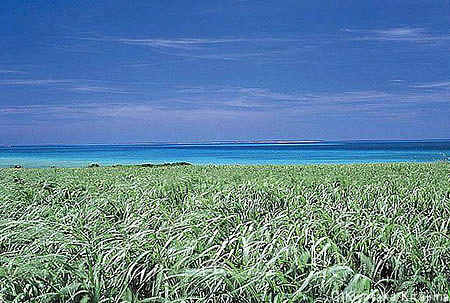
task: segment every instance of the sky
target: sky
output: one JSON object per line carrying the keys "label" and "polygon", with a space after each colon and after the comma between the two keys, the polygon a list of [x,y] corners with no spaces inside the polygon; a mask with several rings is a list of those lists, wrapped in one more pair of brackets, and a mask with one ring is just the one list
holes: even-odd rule
{"label": "sky", "polygon": [[445,0],[405,0],[305,1],[301,0],[153,1],[51,1],[0,1],[0,144],[62,144],[146,142],[275,139],[318,139],[325,140],[450,138],[450,67],[449,2]]}

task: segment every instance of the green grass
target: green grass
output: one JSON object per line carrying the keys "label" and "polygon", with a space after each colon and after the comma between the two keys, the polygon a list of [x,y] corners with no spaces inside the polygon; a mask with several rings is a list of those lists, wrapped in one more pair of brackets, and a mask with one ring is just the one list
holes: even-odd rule
{"label": "green grass", "polygon": [[135,167],[64,169],[0,169],[0,302],[307,302],[342,301],[367,302],[368,297],[381,299],[384,294],[392,301],[397,296],[400,302],[420,302],[420,295],[439,295],[443,298],[450,294],[450,165],[446,163],[426,164],[327,165],[307,166],[221,166]]}

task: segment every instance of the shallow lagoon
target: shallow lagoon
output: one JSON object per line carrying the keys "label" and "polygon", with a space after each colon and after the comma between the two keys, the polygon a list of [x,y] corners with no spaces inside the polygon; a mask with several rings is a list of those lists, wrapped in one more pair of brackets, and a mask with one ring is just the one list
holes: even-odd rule
{"label": "shallow lagoon", "polygon": [[300,164],[351,163],[416,162],[431,162],[446,159],[450,154],[450,140],[434,140],[432,141],[344,141],[286,144],[142,144],[116,145],[59,145],[37,146],[18,146],[0,147],[0,167],[9,167],[15,165],[20,165],[26,167],[82,167],[94,162],[103,165],[112,165],[116,164],[129,165],[145,163],[159,163],[184,161],[196,164]]}

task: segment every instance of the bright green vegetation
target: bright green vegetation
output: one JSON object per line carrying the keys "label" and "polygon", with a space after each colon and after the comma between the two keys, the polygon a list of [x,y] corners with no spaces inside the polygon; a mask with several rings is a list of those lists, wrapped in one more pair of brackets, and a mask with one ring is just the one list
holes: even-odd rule
{"label": "bright green vegetation", "polygon": [[398,302],[420,301],[419,294],[448,296],[450,291],[450,165],[446,163],[424,164],[327,165],[309,166],[217,166],[133,167],[66,169],[0,169],[0,302],[184,302],[258,302],[311,302],[318,300],[333,302],[343,299],[364,302],[358,294],[377,296],[386,295],[392,300],[395,294],[402,295]]}

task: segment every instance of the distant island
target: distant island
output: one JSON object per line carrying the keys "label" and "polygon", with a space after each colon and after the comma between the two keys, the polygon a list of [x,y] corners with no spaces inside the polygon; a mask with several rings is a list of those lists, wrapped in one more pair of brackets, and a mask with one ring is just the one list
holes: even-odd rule
{"label": "distant island", "polygon": [[273,139],[263,139],[261,140],[220,140],[208,141],[186,142],[137,142],[134,144],[174,144],[181,145],[202,144],[258,144],[306,144],[321,143],[325,140],[295,140]]}

